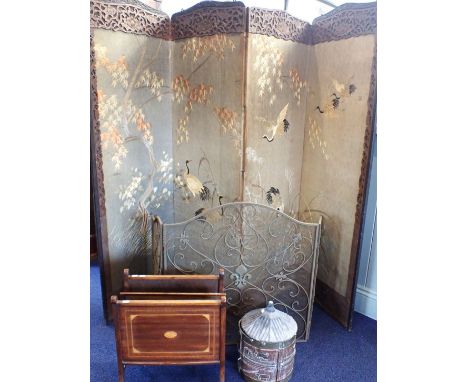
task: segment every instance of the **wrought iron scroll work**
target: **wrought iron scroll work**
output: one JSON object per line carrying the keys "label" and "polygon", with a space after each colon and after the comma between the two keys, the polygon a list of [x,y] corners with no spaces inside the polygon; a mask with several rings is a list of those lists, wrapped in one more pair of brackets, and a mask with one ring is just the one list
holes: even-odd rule
{"label": "wrought iron scroll work", "polygon": [[320,223],[306,223],[298,221],[283,213],[265,205],[243,202],[235,202],[212,208],[189,220],[181,223],[163,225],[163,247],[162,272],[168,274],[216,274],[221,267],[225,269],[225,274],[228,309],[227,332],[229,342],[238,342],[238,320],[247,312],[253,309],[264,307],[269,300],[274,301],[275,307],[291,315],[298,324],[297,340],[307,340],[309,336],[309,329],[315,290],[315,284],[320,236]]}

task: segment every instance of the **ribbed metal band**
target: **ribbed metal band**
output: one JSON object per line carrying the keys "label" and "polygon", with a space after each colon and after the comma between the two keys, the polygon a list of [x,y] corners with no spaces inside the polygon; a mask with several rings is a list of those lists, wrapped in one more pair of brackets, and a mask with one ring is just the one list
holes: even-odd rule
{"label": "ribbed metal band", "polygon": [[[244,380],[248,382],[258,382],[261,380],[257,380],[249,377],[244,374],[240,368],[239,372]],[[276,382],[286,382],[290,380],[292,375],[292,372],[287,378],[275,381]]]}
{"label": "ribbed metal band", "polygon": [[240,343],[243,339],[248,343],[256,347],[266,349],[281,349],[286,348],[292,344],[296,342],[296,336],[294,336],[290,339],[286,341],[278,342],[274,343],[270,342],[266,342],[258,341],[252,338],[248,335],[245,332],[242,328],[239,320]]}

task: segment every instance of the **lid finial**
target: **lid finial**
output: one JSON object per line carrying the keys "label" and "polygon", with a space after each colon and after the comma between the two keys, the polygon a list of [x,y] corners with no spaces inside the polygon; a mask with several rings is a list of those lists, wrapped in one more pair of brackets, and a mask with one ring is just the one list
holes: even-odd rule
{"label": "lid finial", "polygon": [[266,311],[271,313],[275,312],[276,309],[275,309],[273,301],[268,301],[267,308],[266,306]]}

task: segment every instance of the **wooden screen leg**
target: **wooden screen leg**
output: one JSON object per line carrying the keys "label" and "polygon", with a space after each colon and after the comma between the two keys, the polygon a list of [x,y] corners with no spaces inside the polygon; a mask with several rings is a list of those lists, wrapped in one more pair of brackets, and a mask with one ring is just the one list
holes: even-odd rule
{"label": "wooden screen leg", "polygon": [[118,382],[124,382],[124,375],[125,369],[123,364],[121,363],[123,362],[119,362],[118,365]]}
{"label": "wooden screen leg", "polygon": [[220,365],[220,382],[224,382],[225,380],[225,363],[223,360]]}

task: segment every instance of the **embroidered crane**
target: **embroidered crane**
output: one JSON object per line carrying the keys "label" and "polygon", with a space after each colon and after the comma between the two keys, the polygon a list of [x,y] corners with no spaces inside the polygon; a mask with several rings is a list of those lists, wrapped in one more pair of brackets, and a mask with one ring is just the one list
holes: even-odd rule
{"label": "embroidered crane", "polygon": [[[207,213],[202,214],[206,209],[202,207],[196,211],[195,212],[195,216],[196,216],[200,215],[198,219],[200,220],[207,221],[213,223],[219,220],[224,214],[224,207],[221,207],[220,213],[218,209],[212,210]],[[219,206],[222,206],[222,202],[223,196],[220,194],[218,198]]]}
{"label": "embroidered crane", "polygon": [[286,120],[286,115],[288,110],[288,106],[289,104],[287,103],[280,112],[275,123],[273,124],[268,128],[268,132],[271,136],[269,138],[267,134],[263,135],[263,139],[264,137],[268,142],[272,142],[274,139],[276,135],[280,136],[288,131],[290,125],[287,119]]}
{"label": "embroidered crane", "polygon": [[274,187],[270,187],[270,188],[266,193],[266,200],[269,205],[278,210],[283,211],[284,206],[282,200],[279,189]]}
{"label": "embroidered crane", "polygon": [[206,192],[205,188],[206,188],[198,178],[190,173],[190,170],[188,164],[191,160],[186,160],[186,166],[187,170],[186,171],[183,175],[184,185],[186,189],[192,193],[194,197],[198,195],[201,197],[203,192],[207,193]]}
{"label": "embroidered crane", "polygon": [[339,107],[342,100],[352,95],[356,91],[357,87],[353,84],[346,85],[337,81],[337,80],[333,79],[333,85],[336,91],[331,94],[332,99],[321,110],[320,106],[315,107],[320,113],[328,116],[332,114]]}

